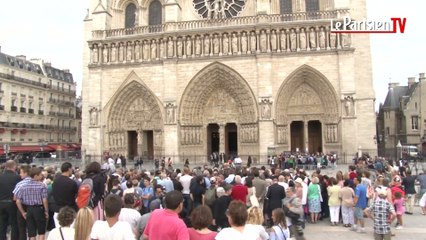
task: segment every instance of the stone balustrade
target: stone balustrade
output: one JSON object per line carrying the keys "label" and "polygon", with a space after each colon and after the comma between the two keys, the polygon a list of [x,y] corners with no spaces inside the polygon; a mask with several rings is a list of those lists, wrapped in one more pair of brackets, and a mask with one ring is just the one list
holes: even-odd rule
{"label": "stone balustrade", "polygon": [[173,22],[160,25],[150,26],[143,26],[132,28],[126,28],[106,30],[97,30],[92,32],[92,40],[99,40],[120,37],[128,37],[128,36],[145,34],[170,32],[186,30],[191,30],[216,27],[227,27],[242,26],[262,24],[270,24],[295,21],[322,20],[327,20],[339,18],[343,16],[348,15],[349,11],[348,9],[339,9],[339,10],[312,12],[303,12],[288,14],[263,15],[240,17],[219,19],[201,20],[191,21]]}
{"label": "stone balustrade", "polygon": [[289,54],[299,52],[308,52],[333,51],[341,49],[349,49],[351,45],[350,35],[345,33],[331,33],[330,30],[329,22],[314,22],[299,27],[283,26],[260,26],[255,28],[251,27],[238,28],[238,30],[227,31],[227,30],[203,32],[188,34],[183,33],[170,36],[163,34],[159,36],[154,36],[146,35],[140,38],[131,40],[119,39],[112,41],[91,41],[89,45],[91,52],[91,56],[90,63],[91,67],[108,64],[141,63],[153,63],[167,59],[189,59],[219,56],[223,57],[230,56],[252,55],[268,53],[281,54]]}

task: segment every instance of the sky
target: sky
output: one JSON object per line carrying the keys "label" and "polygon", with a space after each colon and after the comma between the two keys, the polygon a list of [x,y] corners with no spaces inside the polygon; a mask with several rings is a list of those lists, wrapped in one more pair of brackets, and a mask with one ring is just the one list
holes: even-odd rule
{"label": "sky", "polygon": [[[1,51],[10,55],[26,55],[27,59],[40,58],[52,63],[54,67],[61,69],[70,69],[77,84],[78,96],[81,89],[82,73],[82,56],[85,45],[83,37],[83,20],[86,15],[86,10],[89,4],[89,0],[21,0],[19,1],[4,1],[0,10],[0,41]],[[426,1],[416,0],[367,0],[368,20],[388,20],[392,17],[407,17],[405,34],[370,34],[371,44],[372,66],[373,72],[373,83],[376,95],[376,107],[385,100],[389,82],[398,82],[402,85],[406,85],[408,77],[418,77],[419,73],[426,72],[425,58],[426,54],[426,30],[423,25],[426,21],[426,16],[423,12],[426,7]]]}

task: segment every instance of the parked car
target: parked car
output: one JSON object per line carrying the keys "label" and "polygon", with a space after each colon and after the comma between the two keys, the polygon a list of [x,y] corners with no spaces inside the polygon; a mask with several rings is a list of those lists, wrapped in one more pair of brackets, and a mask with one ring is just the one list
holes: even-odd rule
{"label": "parked car", "polygon": [[45,160],[50,160],[52,157],[50,152],[39,152],[33,157],[33,161],[35,162],[39,162]]}
{"label": "parked car", "polygon": [[15,158],[15,162],[16,161],[19,163],[31,164],[33,160],[33,153],[29,152],[30,153],[20,153],[16,154]]}

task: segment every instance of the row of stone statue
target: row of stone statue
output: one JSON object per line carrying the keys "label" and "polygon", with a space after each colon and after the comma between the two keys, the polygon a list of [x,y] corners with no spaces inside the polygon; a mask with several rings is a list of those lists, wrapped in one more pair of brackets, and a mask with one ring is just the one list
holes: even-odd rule
{"label": "row of stone statue", "polygon": [[312,28],[263,30],[247,32],[219,33],[191,36],[169,37],[157,39],[151,39],[105,44],[95,43],[90,46],[91,52],[91,64],[126,62],[153,61],[168,58],[181,58],[222,55],[231,55],[252,54],[270,52],[291,52],[317,50],[325,50],[347,48],[351,46],[350,35],[343,33],[330,33],[326,27]]}
{"label": "row of stone statue", "polygon": [[258,141],[258,130],[257,125],[241,125],[239,129],[240,133],[240,141],[243,143],[257,143]]}
{"label": "row of stone statue", "polygon": [[337,133],[337,129],[338,129],[336,124],[329,124],[331,125],[326,125],[326,142],[330,143],[334,143],[338,142]]}
{"label": "row of stone statue", "polygon": [[197,145],[202,144],[201,135],[201,127],[183,127],[181,130],[181,144],[184,145]]}
{"label": "row of stone statue", "polygon": [[123,147],[125,143],[123,134],[117,133],[110,133],[109,136],[109,144],[110,146]]}

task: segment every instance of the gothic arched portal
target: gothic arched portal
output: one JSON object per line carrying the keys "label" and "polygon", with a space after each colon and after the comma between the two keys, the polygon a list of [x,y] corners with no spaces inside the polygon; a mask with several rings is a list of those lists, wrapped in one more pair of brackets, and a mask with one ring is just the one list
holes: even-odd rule
{"label": "gothic arched portal", "polygon": [[247,153],[248,149],[253,150],[254,146],[258,143],[258,115],[256,99],[248,84],[241,75],[231,68],[221,63],[216,62],[207,66],[198,73],[190,82],[183,93],[179,110],[180,146],[183,151],[188,151],[198,155],[209,155],[214,152],[223,153],[227,155],[240,154]]}
{"label": "gothic arched portal", "polygon": [[307,65],[303,65],[290,74],[283,83],[277,95],[276,106],[276,137],[278,145],[285,146],[287,150],[307,152],[322,152],[325,145],[339,142],[338,136],[338,129],[339,111],[338,98],[333,86],[324,75],[315,69]]}
{"label": "gothic arched portal", "polygon": [[106,135],[107,137],[106,142],[109,149],[114,153],[126,155],[133,157],[137,155],[150,158],[161,155],[163,151],[162,135],[163,133],[163,125],[162,112],[159,103],[154,95],[146,86],[135,80],[128,83],[120,89],[116,93],[112,100],[107,118]]}

